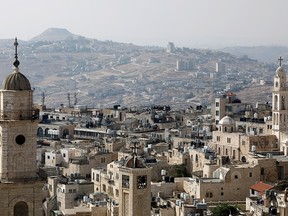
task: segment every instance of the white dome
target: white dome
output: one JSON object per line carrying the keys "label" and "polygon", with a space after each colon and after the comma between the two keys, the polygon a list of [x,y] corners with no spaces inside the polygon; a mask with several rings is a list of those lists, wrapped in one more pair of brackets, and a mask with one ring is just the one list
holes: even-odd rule
{"label": "white dome", "polygon": [[219,125],[234,125],[235,123],[235,122],[231,117],[227,116],[223,117],[219,122]]}
{"label": "white dome", "polygon": [[281,76],[285,75],[284,69],[280,66],[279,66],[276,71],[276,75],[279,77],[283,77]]}

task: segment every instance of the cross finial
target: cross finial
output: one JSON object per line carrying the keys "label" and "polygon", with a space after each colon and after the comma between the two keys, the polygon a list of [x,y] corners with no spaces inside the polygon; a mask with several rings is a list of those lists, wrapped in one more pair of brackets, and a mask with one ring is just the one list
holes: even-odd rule
{"label": "cross finial", "polygon": [[281,63],[284,59],[280,56],[279,60],[278,58],[279,64],[280,67],[281,65]]}
{"label": "cross finial", "polygon": [[18,59],[18,54],[17,49],[18,45],[17,38],[16,36],[14,44],[15,48],[15,60],[13,64],[17,69],[20,63]]}

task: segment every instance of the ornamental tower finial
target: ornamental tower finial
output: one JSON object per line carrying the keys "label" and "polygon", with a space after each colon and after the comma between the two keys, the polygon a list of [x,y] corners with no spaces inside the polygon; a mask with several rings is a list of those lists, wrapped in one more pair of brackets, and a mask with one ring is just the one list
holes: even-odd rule
{"label": "ornamental tower finial", "polygon": [[18,59],[18,54],[17,49],[18,45],[17,38],[16,36],[14,44],[15,48],[15,60],[13,64],[15,67],[15,68],[19,68],[18,67],[20,63]]}

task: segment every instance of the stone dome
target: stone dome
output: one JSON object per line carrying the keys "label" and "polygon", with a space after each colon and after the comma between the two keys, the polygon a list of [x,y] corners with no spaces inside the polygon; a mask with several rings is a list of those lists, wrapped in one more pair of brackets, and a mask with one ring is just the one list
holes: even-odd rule
{"label": "stone dome", "polygon": [[283,77],[281,76],[285,75],[284,69],[280,66],[279,66],[276,71],[276,75],[279,77]]}
{"label": "stone dome", "polygon": [[29,81],[26,77],[26,76],[19,72],[18,68],[15,68],[14,72],[8,76],[4,82],[3,83],[2,89],[5,90],[31,90],[31,86]]}
{"label": "stone dome", "polygon": [[125,167],[130,168],[145,168],[146,166],[142,159],[138,157],[136,157],[128,156],[128,157],[125,162],[124,165]]}
{"label": "stone dome", "polygon": [[227,116],[223,117],[219,122],[219,125],[234,125],[235,123],[235,122],[231,117]]}

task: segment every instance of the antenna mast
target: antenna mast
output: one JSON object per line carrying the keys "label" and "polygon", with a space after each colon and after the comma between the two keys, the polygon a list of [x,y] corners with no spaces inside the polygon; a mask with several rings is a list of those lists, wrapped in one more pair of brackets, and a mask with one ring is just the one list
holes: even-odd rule
{"label": "antenna mast", "polygon": [[42,92],[42,107],[46,106],[45,105],[45,94],[46,93]]}
{"label": "antenna mast", "polygon": [[71,105],[70,93],[67,94],[68,102],[68,106],[70,109]]}

